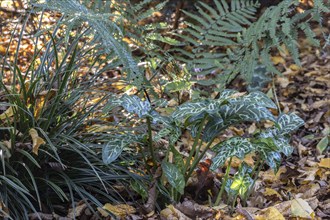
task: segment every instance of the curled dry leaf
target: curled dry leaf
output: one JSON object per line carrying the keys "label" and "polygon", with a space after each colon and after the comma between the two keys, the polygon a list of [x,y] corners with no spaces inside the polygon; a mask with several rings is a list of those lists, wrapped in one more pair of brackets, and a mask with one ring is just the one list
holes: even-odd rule
{"label": "curled dry leaf", "polygon": [[[104,210],[106,210],[110,212],[119,217],[123,218],[131,214],[134,214],[136,211],[137,210],[133,207],[129,205],[125,204],[113,205],[109,203],[107,203],[101,208]],[[105,217],[109,215],[104,216],[105,213],[103,212],[100,213]],[[100,212],[100,209],[99,210]]]}
{"label": "curled dry leaf", "polygon": [[168,207],[164,209],[160,212],[160,216],[161,220],[189,220],[192,219],[188,217],[179,210],[174,207],[173,205],[169,205]]}
{"label": "curled dry leaf", "polygon": [[45,144],[45,142],[42,138],[38,136],[38,132],[33,128],[29,130],[29,133],[32,139],[33,144],[32,149],[33,153],[37,155],[38,155],[38,152],[40,145]]}

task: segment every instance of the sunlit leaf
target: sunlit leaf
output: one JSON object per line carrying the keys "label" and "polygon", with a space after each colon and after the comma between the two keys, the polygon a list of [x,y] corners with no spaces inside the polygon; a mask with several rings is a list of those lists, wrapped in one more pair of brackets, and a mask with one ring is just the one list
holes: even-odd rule
{"label": "sunlit leaf", "polygon": [[304,200],[300,198],[295,198],[297,199],[292,200],[291,205],[291,212],[293,216],[303,218],[310,219],[314,219],[315,215],[314,211],[313,210],[308,203]]}
{"label": "sunlit leaf", "polygon": [[13,116],[14,114],[13,108],[11,105],[4,113],[0,114],[0,120],[4,120],[5,119]]}
{"label": "sunlit leaf", "polygon": [[125,95],[121,98],[122,102],[121,104],[128,112],[137,114],[140,118],[146,115],[150,112],[151,108],[149,101],[142,101],[139,97],[135,96],[131,96]]}
{"label": "sunlit leaf", "polygon": [[232,103],[241,102],[245,102],[254,103],[261,107],[261,106],[263,107],[276,109],[277,107],[273,101],[265,94],[259,91],[254,91],[245,96],[238,97],[234,99],[229,99],[229,102]]}
{"label": "sunlit leaf", "polygon": [[29,133],[32,139],[33,144],[32,147],[32,152],[37,155],[38,155],[38,153],[40,145],[45,144],[45,141],[40,137],[39,136],[37,131],[33,128],[29,130]]}

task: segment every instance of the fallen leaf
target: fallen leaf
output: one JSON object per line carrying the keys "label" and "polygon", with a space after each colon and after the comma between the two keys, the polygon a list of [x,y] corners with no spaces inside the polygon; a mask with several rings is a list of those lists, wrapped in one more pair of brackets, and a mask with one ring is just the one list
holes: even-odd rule
{"label": "fallen leaf", "polygon": [[13,108],[11,105],[4,113],[0,114],[0,120],[4,120],[5,119],[13,116],[14,115]]}
{"label": "fallen leaf", "polygon": [[119,217],[123,217],[122,218],[131,214],[134,214],[136,211],[137,210],[133,207],[129,205],[125,204],[113,205],[109,203],[107,203],[101,208],[108,211]]}
{"label": "fallen leaf", "polygon": [[322,138],[318,143],[316,147],[318,155],[321,155],[326,148],[329,147],[329,140],[328,136],[326,136]]}
{"label": "fallen leaf", "polygon": [[304,200],[300,198],[295,198],[297,199],[292,200],[291,205],[291,214],[295,217],[305,218],[308,219],[312,219],[315,217],[315,213],[314,212],[308,203]]}
{"label": "fallen leaf", "polygon": [[38,155],[38,152],[40,145],[45,144],[45,142],[42,138],[38,136],[38,132],[33,128],[29,130],[29,133],[32,138],[33,144],[32,148],[32,152],[37,155]]}
{"label": "fallen leaf", "polygon": [[269,208],[261,210],[260,213],[262,214],[257,215],[255,219],[259,220],[263,219],[268,220],[266,219],[279,220],[285,220],[284,216],[279,212],[279,210],[274,207],[269,207]]}
{"label": "fallen leaf", "polygon": [[285,61],[283,57],[279,56],[275,56],[271,57],[271,59],[274,64],[274,65],[281,64],[285,64]]}
{"label": "fallen leaf", "polygon": [[274,199],[278,200],[282,200],[282,196],[275,190],[270,188],[266,188],[265,191],[264,193],[263,191],[264,196],[272,198],[272,202]]}
{"label": "fallen leaf", "polygon": [[319,164],[318,162],[319,167],[330,168],[330,158],[322,158],[320,162]]}
{"label": "fallen leaf", "polygon": [[288,78],[286,77],[278,77],[277,80],[278,84],[279,82],[280,87],[285,88],[290,84],[290,82]]}
{"label": "fallen leaf", "polygon": [[172,220],[179,220],[177,219],[184,220],[190,220],[190,218],[188,217],[179,210],[174,207],[173,205],[169,205],[169,206],[161,211],[160,214],[161,219]]}

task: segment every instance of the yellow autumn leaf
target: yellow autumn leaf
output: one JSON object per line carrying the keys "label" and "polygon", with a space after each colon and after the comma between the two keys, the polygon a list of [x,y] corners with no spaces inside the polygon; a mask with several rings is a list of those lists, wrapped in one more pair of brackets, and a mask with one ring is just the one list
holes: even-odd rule
{"label": "yellow autumn leaf", "polygon": [[300,68],[299,66],[295,64],[292,64],[288,67],[293,71],[297,71],[301,70],[301,66]]}
{"label": "yellow autumn leaf", "polygon": [[101,208],[108,211],[119,217],[124,217],[128,215],[133,214],[137,211],[136,210],[135,208],[131,206],[126,204],[112,205],[109,203],[107,203]]}
{"label": "yellow autumn leaf", "polygon": [[308,219],[313,219],[315,216],[315,214],[313,210],[308,203],[304,200],[300,198],[295,198],[297,199],[292,200],[291,205],[291,212],[292,216],[297,217]]}
{"label": "yellow autumn leaf", "polygon": [[274,207],[270,207],[266,209],[261,211],[260,215],[258,215],[256,216],[256,220],[264,220],[271,219],[276,220],[274,219],[279,220],[285,220],[284,216],[279,212],[279,210]]}
{"label": "yellow autumn leaf", "polygon": [[13,108],[11,105],[4,113],[0,114],[0,120],[4,120],[5,119],[13,116],[14,115]]}
{"label": "yellow autumn leaf", "polygon": [[285,61],[283,57],[279,56],[275,56],[271,57],[271,59],[274,64],[274,65],[281,64],[285,64]]}
{"label": "yellow autumn leaf", "polygon": [[330,158],[322,158],[320,162],[319,164],[318,162],[319,167],[330,168]]}
{"label": "yellow autumn leaf", "polygon": [[38,132],[33,128],[29,130],[29,133],[32,138],[33,145],[32,148],[32,152],[37,155],[38,155],[38,152],[40,145],[45,144],[45,142],[42,138],[38,136]]}

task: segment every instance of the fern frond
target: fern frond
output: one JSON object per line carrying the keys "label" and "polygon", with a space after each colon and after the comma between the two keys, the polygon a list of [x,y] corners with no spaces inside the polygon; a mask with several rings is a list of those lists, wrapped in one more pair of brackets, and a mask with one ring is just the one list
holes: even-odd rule
{"label": "fern frond", "polygon": [[[213,74],[218,69],[227,68],[230,64],[230,59],[220,59],[226,56],[226,54],[217,48],[230,47],[237,47],[238,43],[237,38],[239,33],[243,31],[246,26],[251,25],[251,21],[254,20],[254,14],[258,6],[258,2],[238,0],[231,1],[230,5],[224,0],[214,0],[215,8],[205,3],[201,2],[196,6],[198,14],[194,14],[189,12],[184,11],[185,15],[189,16],[190,20],[184,23],[188,26],[179,36],[186,45],[195,48],[190,51],[186,51],[182,54],[182,49],[178,48],[173,48],[173,51],[182,55],[178,57],[179,60],[183,60],[187,62],[187,66],[193,75],[206,75]],[[197,83],[210,84],[210,82],[202,81],[197,81]],[[217,83],[212,77],[212,81]]]}

